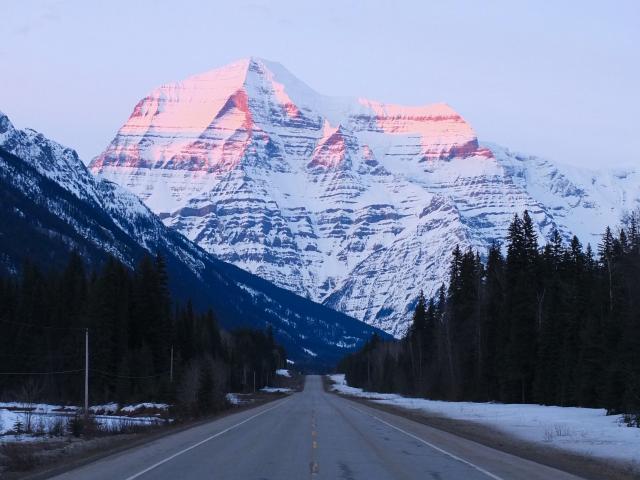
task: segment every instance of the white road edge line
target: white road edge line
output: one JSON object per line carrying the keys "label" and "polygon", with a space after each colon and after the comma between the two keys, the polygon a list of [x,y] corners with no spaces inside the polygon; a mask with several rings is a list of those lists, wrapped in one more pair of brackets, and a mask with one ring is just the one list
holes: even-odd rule
{"label": "white road edge line", "polygon": [[473,468],[491,478],[495,480],[506,480],[470,462],[447,451],[427,441],[390,423],[389,423],[373,414],[360,409],[351,405],[349,407],[371,417],[388,426],[420,442],[445,455],[453,459],[463,463]]}
{"label": "white road edge line", "polygon": [[125,480],[133,480],[140,477],[145,474],[181,455],[202,445],[252,420],[272,410],[281,406],[289,401],[289,399],[287,399],[270,408],[264,410],[252,416],[205,439],[170,456],[133,475],[126,478]]}

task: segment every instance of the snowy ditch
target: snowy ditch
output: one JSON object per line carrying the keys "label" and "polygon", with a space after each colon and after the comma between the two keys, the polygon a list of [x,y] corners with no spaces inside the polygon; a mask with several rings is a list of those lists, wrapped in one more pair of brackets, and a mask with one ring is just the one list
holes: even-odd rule
{"label": "snowy ditch", "polygon": [[368,392],[347,385],[343,374],[330,375],[330,379],[334,382],[332,389],[341,394],[367,399],[372,402],[454,419],[478,423],[492,428],[519,439],[591,457],[622,462],[638,468],[640,464],[640,428],[626,426],[622,415],[607,415],[604,409],[550,406],[530,404],[510,404],[438,401],[419,398],[410,398],[395,394]]}
{"label": "snowy ditch", "polygon": [[259,390],[262,392],[267,393],[291,393],[292,389],[285,387],[265,387]]}
{"label": "snowy ditch", "polygon": [[[0,443],[37,441],[49,438],[66,436],[72,428],[72,422],[77,418],[81,411],[80,407],[43,404],[28,404],[16,402],[0,402]],[[113,403],[89,407],[92,419],[100,430],[106,433],[113,433],[164,424],[173,420],[166,418],[169,408],[167,404],[147,403],[128,405],[119,408],[118,404]]]}

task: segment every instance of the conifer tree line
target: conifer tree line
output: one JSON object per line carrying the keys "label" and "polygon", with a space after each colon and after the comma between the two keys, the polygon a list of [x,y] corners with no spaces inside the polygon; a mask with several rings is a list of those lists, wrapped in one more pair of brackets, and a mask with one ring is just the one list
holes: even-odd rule
{"label": "conifer tree line", "polygon": [[[63,271],[45,271],[34,265],[25,265],[20,275],[0,278],[0,396],[20,400],[21,392],[26,386],[37,391],[37,401],[82,404],[84,390],[85,328],[89,329],[90,349],[90,403],[152,401],[165,401],[179,406],[185,414],[200,414],[224,407],[226,391],[251,391],[254,387],[261,388],[272,379],[276,369],[286,365],[285,349],[275,343],[272,332],[244,329],[231,332],[219,328],[214,311],[196,312],[190,302],[179,306],[172,300],[168,285],[168,277],[163,257],[145,256],[133,271],[114,258],[109,258],[98,271],[88,272],[82,257],[73,252]],[[170,377],[172,347],[173,351],[173,382]]]}
{"label": "conifer tree line", "polygon": [[552,232],[546,244],[540,247],[530,214],[526,210],[522,216],[516,215],[510,225],[505,248],[494,242],[483,261],[477,252],[455,248],[452,253],[448,285],[440,288],[436,297],[428,300],[420,295],[410,329],[403,340],[384,342],[374,336],[361,350],[345,358],[339,366],[350,385],[381,392],[396,392],[435,399],[526,403],[607,408],[609,412],[635,414],[640,422],[640,216],[637,212],[627,217],[616,233],[607,228],[595,253],[589,245],[585,248],[575,236],[567,244],[556,230]]}

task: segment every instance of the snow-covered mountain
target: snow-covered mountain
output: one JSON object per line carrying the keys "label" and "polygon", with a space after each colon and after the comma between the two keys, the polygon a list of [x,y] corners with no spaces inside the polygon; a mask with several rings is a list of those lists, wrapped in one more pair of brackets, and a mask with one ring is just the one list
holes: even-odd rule
{"label": "snow-covered mountain", "polygon": [[67,262],[70,251],[76,250],[93,266],[99,265],[110,254],[132,268],[144,254],[161,254],[166,260],[172,293],[181,301],[192,300],[197,308],[213,308],[222,324],[228,328],[247,326],[262,328],[271,325],[277,338],[286,348],[289,356],[300,365],[330,366],[351,350],[359,346],[377,330],[359,321],[278,287],[265,280],[215,258],[177,232],[169,228],[134,195],[116,184],[93,176],[74,151],[48,139],[34,130],[16,130],[5,114],[0,113],[0,272],[17,273],[25,260],[48,268],[59,268]]}
{"label": "snow-covered mountain", "polygon": [[450,253],[455,243],[484,250],[493,239],[503,239],[513,214],[528,208],[543,236],[556,226],[565,236],[576,233],[584,241],[595,242],[606,224],[617,222],[622,212],[640,203],[640,177],[637,171],[595,172],[561,166],[536,157],[520,155],[498,146],[480,144],[472,127],[447,104],[414,107],[384,104],[366,99],[332,98],[318,94],[277,63],[251,58],[174,83],[161,86],[140,101],[106,150],[92,161],[90,170],[133,191],[165,222],[213,254],[292,291],[399,335],[406,330],[414,302],[420,289],[431,295],[446,278]]}

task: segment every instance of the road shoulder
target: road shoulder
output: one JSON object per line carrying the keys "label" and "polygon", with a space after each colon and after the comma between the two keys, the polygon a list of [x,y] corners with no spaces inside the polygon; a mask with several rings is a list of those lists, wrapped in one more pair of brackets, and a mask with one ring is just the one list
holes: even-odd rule
{"label": "road shoulder", "polygon": [[323,377],[325,390],[344,399],[404,418],[455,435],[515,456],[579,476],[588,480],[636,480],[640,477],[637,471],[632,471],[630,467],[613,461],[609,462],[522,440],[509,435],[483,424],[412,411],[395,406],[382,404],[365,399],[337,393],[331,389],[331,382],[327,377]]}

